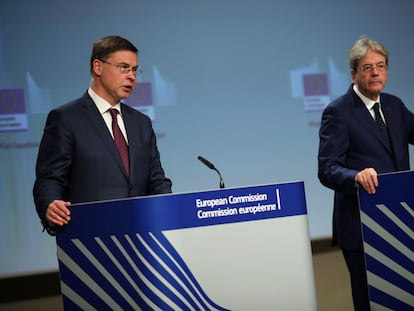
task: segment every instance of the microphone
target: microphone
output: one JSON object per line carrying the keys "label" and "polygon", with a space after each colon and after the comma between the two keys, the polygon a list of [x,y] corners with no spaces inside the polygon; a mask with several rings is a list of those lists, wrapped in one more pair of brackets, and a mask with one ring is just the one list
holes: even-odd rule
{"label": "microphone", "polygon": [[225,188],[224,182],[220,173],[218,169],[216,169],[214,165],[209,161],[201,156],[198,156],[198,160],[199,160],[204,164],[211,169],[216,171],[218,173],[220,180],[220,187],[221,189]]}

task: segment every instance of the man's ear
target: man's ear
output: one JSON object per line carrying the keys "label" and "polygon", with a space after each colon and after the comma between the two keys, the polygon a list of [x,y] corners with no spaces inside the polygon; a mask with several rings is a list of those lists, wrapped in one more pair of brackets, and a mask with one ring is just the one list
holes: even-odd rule
{"label": "man's ear", "polygon": [[92,68],[94,74],[100,76],[102,71],[102,67],[103,67],[102,61],[98,60],[99,59],[94,59],[92,65],[93,65]]}
{"label": "man's ear", "polygon": [[355,82],[355,81],[354,78],[355,80],[356,71],[353,69],[350,70],[352,81]]}

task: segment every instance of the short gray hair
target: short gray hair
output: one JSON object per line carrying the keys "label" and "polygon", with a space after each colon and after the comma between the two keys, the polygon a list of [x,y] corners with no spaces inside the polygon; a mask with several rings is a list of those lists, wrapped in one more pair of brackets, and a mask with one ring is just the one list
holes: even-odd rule
{"label": "short gray hair", "polygon": [[387,49],[379,42],[375,40],[369,38],[363,35],[359,40],[356,41],[354,45],[351,49],[348,56],[350,69],[356,71],[358,67],[360,58],[363,58],[368,51],[373,50],[378,52],[382,54],[386,59],[386,65],[388,65],[388,60],[389,54]]}

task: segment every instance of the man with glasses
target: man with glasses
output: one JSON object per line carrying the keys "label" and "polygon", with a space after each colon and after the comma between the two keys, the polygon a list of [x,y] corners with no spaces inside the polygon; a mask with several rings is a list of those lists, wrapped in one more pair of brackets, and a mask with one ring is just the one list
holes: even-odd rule
{"label": "man with glasses", "polygon": [[388,79],[388,52],[380,42],[363,37],[354,44],[349,53],[349,64],[353,83],[345,94],[329,104],[323,112],[319,134],[318,175],[319,179],[323,185],[334,190],[333,235],[333,244],[339,246],[343,253],[350,275],[353,299],[355,310],[370,310],[360,219],[359,208],[357,197],[357,184],[365,189],[368,193],[373,194],[378,186],[377,174],[381,173],[410,170],[408,144],[414,144],[414,115],[409,111],[398,97],[382,92]]}
{"label": "man with glasses", "polygon": [[130,41],[118,36],[110,36],[99,39],[94,43],[90,60],[91,83],[87,91],[79,98],[49,112],[39,150],[36,166],[36,179],[32,190],[37,211],[44,228],[53,235],[59,227],[68,224],[70,217],[69,204],[159,194],[171,192],[171,181],[165,175],[161,164],[155,136],[150,119],[143,114],[121,102],[131,94],[137,85],[137,75],[141,73],[138,63],[138,50]]}

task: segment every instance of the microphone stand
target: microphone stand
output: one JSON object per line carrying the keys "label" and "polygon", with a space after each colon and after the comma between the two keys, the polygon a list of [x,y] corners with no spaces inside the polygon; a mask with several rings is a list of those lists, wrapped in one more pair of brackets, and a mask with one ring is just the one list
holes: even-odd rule
{"label": "microphone stand", "polygon": [[212,163],[201,156],[198,156],[198,160],[199,160],[204,164],[211,169],[216,171],[219,176],[220,180],[220,185],[219,183],[220,189],[224,189],[225,187],[223,179],[220,172],[219,171]]}

